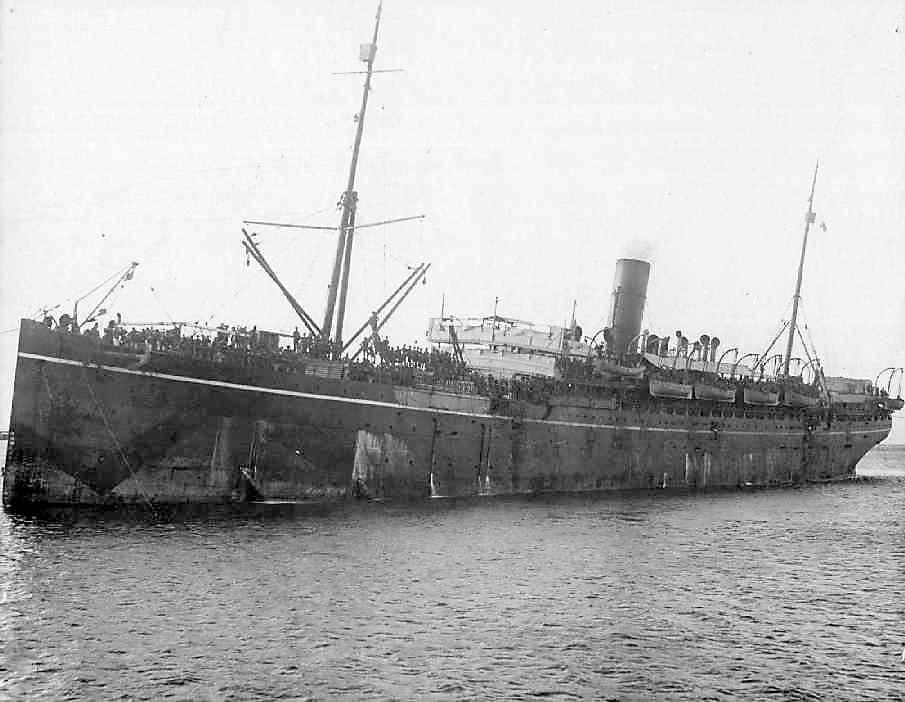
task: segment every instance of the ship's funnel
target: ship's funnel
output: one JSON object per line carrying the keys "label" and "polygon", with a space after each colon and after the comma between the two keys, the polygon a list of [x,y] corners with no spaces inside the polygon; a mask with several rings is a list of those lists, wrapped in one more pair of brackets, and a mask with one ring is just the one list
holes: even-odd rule
{"label": "ship's funnel", "polygon": [[640,333],[650,271],[650,262],[636,259],[619,259],[616,264],[610,312],[607,325],[610,329],[608,351],[617,355],[636,351]]}

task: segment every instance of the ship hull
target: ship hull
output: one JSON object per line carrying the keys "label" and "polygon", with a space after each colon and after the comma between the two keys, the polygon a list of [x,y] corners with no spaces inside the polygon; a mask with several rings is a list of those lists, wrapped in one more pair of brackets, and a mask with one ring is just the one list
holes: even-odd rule
{"label": "ship hull", "polygon": [[641,489],[773,486],[850,478],[860,457],[889,433],[889,416],[838,419],[817,425],[806,414],[700,405],[675,399],[633,407],[576,397],[555,397],[543,405],[511,400],[492,410],[486,397],[414,387],[274,374],[271,368],[220,369],[175,358],[96,350],[82,340],[29,327],[21,336],[2,501],[10,506],[97,504],[228,502],[252,499],[337,499],[358,496],[394,499]]}

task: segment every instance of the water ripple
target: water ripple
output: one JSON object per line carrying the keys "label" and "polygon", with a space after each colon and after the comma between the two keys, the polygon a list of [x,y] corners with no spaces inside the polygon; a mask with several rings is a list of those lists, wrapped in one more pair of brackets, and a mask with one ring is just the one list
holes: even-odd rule
{"label": "water ripple", "polygon": [[0,515],[0,693],[13,699],[186,700],[356,699],[747,700],[896,699],[903,690],[905,637],[901,585],[905,580],[905,452],[885,451],[866,458],[867,481],[794,490],[686,495],[630,495],[363,505],[299,511],[280,505],[156,521],[146,517],[64,513],[39,519]]}

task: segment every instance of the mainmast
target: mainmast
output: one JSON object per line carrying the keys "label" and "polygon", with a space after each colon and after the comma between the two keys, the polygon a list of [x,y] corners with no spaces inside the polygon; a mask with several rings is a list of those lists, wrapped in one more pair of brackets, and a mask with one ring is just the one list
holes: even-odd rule
{"label": "mainmast", "polygon": [[797,328],[797,318],[806,248],[810,225],[815,221],[816,216],[813,210],[813,201],[816,183],[817,172],[819,167],[819,160],[815,166],[811,190],[808,202],[808,211],[806,215],[805,226],[796,286],[794,295],[792,315],[789,327],[789,332],[784,363],[783,376],[788,379],[794,338]]}
{"label": "mainmast", "polygon": [[367,63],[367,67],[360,111],[356,117],[357,127],[347,187],[340,200],[342,210],[333,269],[329,286],[324,321],[320,334],[325,338],[330,338],[333,327],[334,314],[341,270],[342,278],[338,309],[336,313],[335,341],[334,348],[338,349],[342,348],[342,333],[352,245],[354,234],[355,215],[357,204],[357,193],[354,189],[356,171],[371,81],[372,72],[377,46],[377,39],[382,5],[382,1],[378,6],[372,42],[361,47],[362,52],[361,57]]}

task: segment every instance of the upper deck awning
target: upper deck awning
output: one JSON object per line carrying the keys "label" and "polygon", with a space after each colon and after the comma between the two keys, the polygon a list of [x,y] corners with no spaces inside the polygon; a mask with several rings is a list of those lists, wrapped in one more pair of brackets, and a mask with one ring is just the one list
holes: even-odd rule
{"label": "upper deck awning", "polygon": [[549,354],[560,354],[564,350],[570,355],[576,356],[590,355],[590,347],[586,344],[568,338],[569,330],[558,326],[537,325],[526,321],[493,316],[482,318],[460,318],[456,317],[430,318],[427,335],[428,341],[432,343],[452,344],[449,328],[453,328],[457,342],[462,345],[477,345],[485,347],[501,346],[532,353]]}

